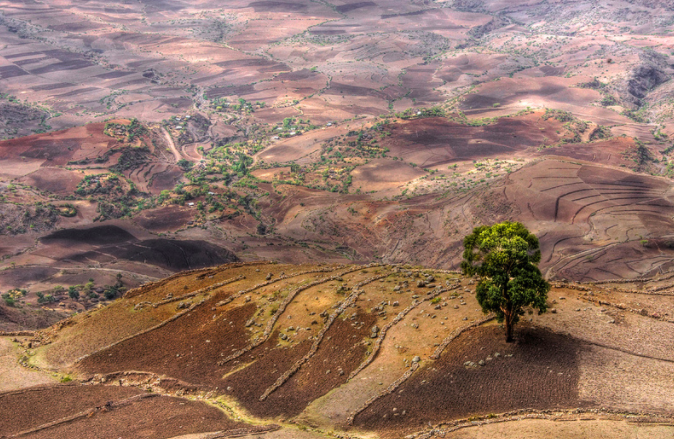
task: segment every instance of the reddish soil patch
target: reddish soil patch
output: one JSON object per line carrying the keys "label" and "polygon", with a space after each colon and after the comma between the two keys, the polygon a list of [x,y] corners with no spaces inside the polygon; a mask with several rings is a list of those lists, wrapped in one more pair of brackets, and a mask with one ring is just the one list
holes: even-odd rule
{"label": "reddish soil patch", "polygon": [[0,142],[0,160],[7,160],[19,158],[32,159],[50,166],[65,165],[70,161],[101,156],[116,144],[116,140],[103,133],[104,123],[92,123],[85,126],[42,134],[38,134],[17,139]]}
{"label": "reddish soil patch", "polygon": [[193,220],[195,211],[191,209],[179,206],[169,206],[156,209],[144,211],[135,217],[135,221],[143,228],[150,231],[171,231],[179,229],[185,226],[189,221]]}
{"label": "reddish soil patch", "polygon": [[413,167],[406,163],[396,161],[381,159],[375,159],[365,165],[357,167],[352,173],[353,178],[352,187],[365,192],[373,190],[383,190],[393,188],[425,175],[424,171]]}
{"label": "reddish soil patch", "polygon": [[425,118],[412,120],[391,125],[387,128],[392,134],[381,145],[390,148],[390,155],[400,157],[424,167],[430,167],[462,160],[508,154],[546,143],[555,143],[558,138],[559,123],[550,119],[544,122],[537,114],[519,118],[501,118],[496,123],[482,126],[469,126],[451,122],[443,118]]}
{"label": "reddish soil patch", "polygon": [[250,7],[254,8],[255,12],[294,12],[301,11],[307,8],[307,5],[288,2],[272,1],[257,1],[249,4],[249,8]]}
{"label": "reddish soil patch", "polygon": [[56,269],[43,266],[37,267],[20,267],[10,270],[4,270],[0,272],[0,283],[7,285],[24,285],[44,279],[54,275],[59,271]]}
{"label": "reddish soil patch", "polygon": [[372,6],[376,7],[377,6],[374,2],[370,1],[360,1],[362,2],[357,2],[341,5],[335,8],[337,12],[344,13],[349,12],[353,10]]}
{"label": "reddish soil patch", "polygon": [[152,175],[151,180],[150,186],[153,191],[153,193],[157,193],[163,190],[168,190],[173,189],[176,184],[180,179],[182,177],[183,173],[180,168],[174,165],[170,165],[166,170]]}
{"label": "reddish soil patch", "polygon": [[[523,407],[544,409],[578,407],[581,403],[578,396],[579,358],[579,344],[571,338],[556,334],[541,328],[520,328],[517,343],[505,344],[503,330],[496,326],[487,326],[464,334],[448,346],[443,356],[436,362],[425,366],[393,393],[377,401],[355,418],[355,424],[369,429],[395,431],[397,438],[404,432],[417,430],[427,424],[481,414],[498,413]],[[485,359],[485,365],[472,368],[463,366],[466,361],[478,362]]]}
{"label": "reddish soil patch", "polygon": [[622,165],[629,166],[634,164],[623,156],[624,153],[634,147],[634,140],[627,138],[614,138],[614,139],[586,144],[568,144],[553,148],[547,148],[541,151],[540,155],[565,157],[607,165],[618,166]]}
{"label": "reddish soil patch", "polygon": [[84,176],[82,173],[55,168],[46,168],[30,174],[20,179],[21,182],[37,188],[44,191],[48,191],[58,195],[73,195],[73,193]]}

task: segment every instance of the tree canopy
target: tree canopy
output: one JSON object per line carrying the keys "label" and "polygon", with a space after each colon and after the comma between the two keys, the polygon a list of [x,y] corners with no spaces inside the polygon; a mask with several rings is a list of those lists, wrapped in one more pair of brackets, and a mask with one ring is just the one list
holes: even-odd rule
{"label": "tree canopy", "polygon": [[464,252],[461,267],[464,274],[481,277],[476,289],[476,297],[485,313],[494,312],[499,322],[503,322],[506,329],[506,341],[513,342],[513,326],[519,321],[519,317],[524,314],[524,307],[530,306],[542,313],[547,310],[547,296],[550,286],[542,276],[537,266],[541,258],[538,238],[527,230],[520,222],[504,222],[495,225],[475,227],[473,232],[464,239]]}

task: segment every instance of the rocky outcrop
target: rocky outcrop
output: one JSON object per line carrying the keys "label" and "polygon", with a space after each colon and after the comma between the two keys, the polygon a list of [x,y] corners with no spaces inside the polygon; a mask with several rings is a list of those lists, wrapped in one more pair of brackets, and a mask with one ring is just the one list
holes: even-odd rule
{"label": "rocky outcrop", "polygon": [[509,20],[503,16],[495,16],[492,20],[485,24],[471,28],[471,30],[467,33],[474,38],[479,39],[486,35],[499,29],[510,24]]}
{"label": "rocky outcrop", "polygon": [[670,78],[669,70],[666,57],[653,51],[641,52],[639,56],[640,62],[630,72],[625,80],[616,87],[620,95],[625,106],[636,109],[642,106],[649,92],[658,86],[668,81]]}

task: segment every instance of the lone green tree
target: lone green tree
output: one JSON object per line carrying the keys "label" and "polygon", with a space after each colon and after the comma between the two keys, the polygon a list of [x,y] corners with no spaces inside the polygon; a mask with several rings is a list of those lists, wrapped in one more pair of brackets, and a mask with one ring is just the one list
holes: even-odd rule
{"label": "lone green tree", "polygon": [[504,222],[495,225],[475,227],[473,232],[464,239],[464,252],[461,267],[464,274],[472,276],[476,275],[480,277],[476,290],[476,297],[485,313],[494,312],[499,322],[504,323],[507,342],[513,342],[513,327],[524,313],[523,308],[530,305],[541,313],[547,310],[547,296],[550,286],[542,276],[537,266],[541,258],[538,238],[518,222]]}

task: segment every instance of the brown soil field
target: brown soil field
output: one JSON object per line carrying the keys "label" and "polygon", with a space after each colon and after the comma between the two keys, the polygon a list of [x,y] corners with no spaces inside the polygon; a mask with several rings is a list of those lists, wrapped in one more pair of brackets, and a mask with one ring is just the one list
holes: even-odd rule
{"label": "brown soil field", "polygon": [[183,207],[175,206],[171,206],[152,210],[145,211],[136,217],[135,220],[143,229],[154,232],[159,232],[174,231],[181,228],[190,221],[194,220],[194,211]]}
{"label": "brown soil field", "polygon": [[389,149],[392,156],[402,157],[406,161],[415,163],[422,167],[432,167],[455,162],[496,156],[497,157],[516,153],[526,148],[556,142],[558,138],[556,132],[561,126],[554,120],[542,121],[538,115],[531,115],[526,117],[518,118],[499,119],[497,123],[480,127],[472,127],[452,123],[440,118],[426,118],[400,123],[389,128],[393,135],[383,143]]}
{"label": "brown soil field", "polygon": [[[625,421],[621,422],[602,420],[586,419],[582,420],[563,420],[559,421],[537,420],[524,420],[516,422],[482,425],[478,427],[461,429],[444,435],[444,437],[454,439],[485,439],[489,438],[500,439],[532,439],[547,435],[562,439],[568,439],[580,437],[610,437],[618,439],[625,439],[637,437],[649,438],[656,438],[665,437],[671,433],[673,427],[665,425],[642,425]],[[430,436],[435,438],[440,436]]]}
{"label": "brown soil field", "polygon": [[622,154],[634,147],[633,140],[625,138],[618,138],[607,141],[600,141],[587,144],[567,144],[559,147],[547,148],[541,151],[541,155],[562,157],[572,159],[580,160],[584,162],[597,163],[614,167],[625,167],[634,164]]}
{"label": "brown soil field", "polygon": [[25,137],[20,140],[16,139],[0,142],[0,160],[22,159],[26,161],[39,163],[44,166],[66,165],[67,161],[78,160],[88,157],[93,158],[101,156],[113,146],[113,139],[103,134],[103,124],[91,124],[86,126],[68,130],[34,135]]}
{"label": "brown soil field", "polygon": [[15,307],[10,307],[3,303],[0,307],[0,331],[16,331],[40,329],[50,326],[68,317],[70,313],[63,310],[51,309],[53,308],[42,309],[37,306],[28,313]]}
{"label": "brown soil field", "polygon": [[[117,387],[94,387],[74,385],[70,386],[47,386],[23,389],[18,391],[3,393],[1,399],[3,418],[0,422],[0,432],[5,435],[12,435],[45,424],[65,418],[69,415],[77,414],[91,408],[104,406],[106,402],[125,399],[140,394],[138,389]],[[63,404],[54,404],[55,401],[63,401]]]}
{"label": "brown soil field", "polygon": [[[65,373],[89,386],[47,388],[87,393],[89,389],[108,389],[202,399],[225,408],[228,417],[256,423],[286,422],[312,429],[347,430],[349,435],[394,438],[426,431],[430,425],[458,434],[477,419],[486,424],[504,419],[502,437],[527,426],[509,418],[514,413],[545,414],[540,421],[591,419],[606,431],[622,434],[625,410],[656,423],[671,418],[670,360],[671,311],[668,295],[648,295],[648,307],[659,312],[657,319],[644,312],[629,311],[639,298],[635,293],[620,294],[611,286],[561,284],[553,288],[548,299],[552,311],[540,316],[526,313],[516,332],[516,343],[505,343],[503,329],[483,316],[474,297],[475,282],[457,275],[405,266],[364,266],[256,264],[237,263],[183,273],[133,290],[107,307],[83,313],[32,337],[34,345],[28,351],[30,364]],[[44,430],[64,435],[99,428],[131,414],[113,405],[112,411]],[[133,403],[150,415],[175,411],[171,398],[163,396]],[[234,426],[210,427],[225,418],[198,416],[194,422],[180,421],[189,433],[230,429]],[[167,437],[157,425],[128,423],[134,428],[155,428],[152,437]],[[416,286],[418,280],[432,274],[439,288]],[[91,398],[97,391],[77,399],[83,407],[98,406]],[[571,434],[556,423],[545,429]],[[655,338],[633,339],[636,334],[659,334]],[[653,430],[659,435],[669,430]],[[59,412],[53,418],[68,416]]]}
{"label": "brown soil field", "polygon": [[[536,409],[553,409],[583,407],[578,395],[579,361],[579,347],[577,341],[538,329],[522,329],[516,345],[504,343],[503,331],[494,326],[489,326],[457,338],[445,354],[439,359],[438,364],[420,371],[394,393],[378,401],[356,417],[355,425],[395,430],[397,434],[418,430],[428,423],[435,424],[442,420],[506,412],[521,407]],[[468,361],[476,362],[486,361],[486,366],[473,368],[463,365]]]}
{"label": "brown soil field", "polygon": [[51,192],[55,194],[64,196],[71,195],[75,190],[83,177],[81,173],[72,171],[68,171],[60,169],[41,168],[40,170],[32,173],[19,180],[28,185],[44,191]]}
{"label": "brown soil field", "polygon": [[[175,436],[176,432],[187,434],[238,429],[245,425],[230,420],[219,410],[203,403],[156,395],[148,395],[134,388],[113,386],[75,386],[28,388],[17,392],[0,394],[0,403],[3,407],[3,413],[10,416],[0,420],[0,434],[11,435],[24,432],[21,437],[40,438],[96,437],[111,438],[120,436],[167,438]],[[156,423],[155,419],[164,419],[162,423]]]}
{"label": "brown soil field", "polygon": [[[645,274],[666,262],[666,258],[660,261],[655,249],[637,245],[641,240],[659,236],[667,227],[671,207],[670,196],[671,187],[666,180],[630,173],[625,171],[594,166],[553,161],[546,161],[524,169],[509,178],[510,184],[506,186],[505,195],[510,202],[520,203],[522,213],[538,221],[545,263],[550,265],[551,269],[557,276],[577,278],[582,274],[588,281],[620,277],[635,277],[635,271]],[[577,236],[589,236],[592,240],[578,240]],[[568,253],[560,249],[559,245],[569,248]]]}
{"label": "brown soil field", "polygon": [[376,191],[382,191],[398,185],[402,185],[426,174],[422,171],[414,168],[404,163],[381,160],[374,160],[368,164],[357,168],[353,173],[353,187],[361,189],[363,192]]}

